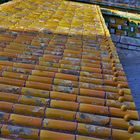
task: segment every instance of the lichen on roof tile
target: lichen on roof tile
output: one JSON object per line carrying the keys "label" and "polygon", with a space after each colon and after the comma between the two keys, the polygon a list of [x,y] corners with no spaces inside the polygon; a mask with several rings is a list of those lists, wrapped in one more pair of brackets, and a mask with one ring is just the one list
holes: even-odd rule
{"label": "lichen on roof tile", "polygon": [[15,0],[0,6],[0,67],[0,138],[4,140],[12,139],[21,140],[31,139],[32,140],[83,140],[100,140],[104,139],[121,140],[140,140],[140,124],[139,119],[127,81],[115,47],[112,41],[108,30],[105,25],[99,6],[60,0]]}

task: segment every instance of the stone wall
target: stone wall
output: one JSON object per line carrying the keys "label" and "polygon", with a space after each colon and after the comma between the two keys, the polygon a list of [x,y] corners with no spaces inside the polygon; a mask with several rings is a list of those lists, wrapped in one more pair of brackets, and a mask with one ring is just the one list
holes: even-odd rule
{"label": "stone wall", "polygon": [[113,34],[111,34],[112,38],[113,41],[117,48],[121,48],[125,49],[134,50],[140,51],[140,39],[132,37],[125,36]]}
{"label": "stone wall", "polygon": [[130,21],[126,18],[117,17],[108,15],[104,15],[104,18],[107,26],[109,30],[112,37],[112,39],[117,48],[121,48],[125,49],[134,50],[140,51],[140,26],[139,24],[134,22],[135,21]]}

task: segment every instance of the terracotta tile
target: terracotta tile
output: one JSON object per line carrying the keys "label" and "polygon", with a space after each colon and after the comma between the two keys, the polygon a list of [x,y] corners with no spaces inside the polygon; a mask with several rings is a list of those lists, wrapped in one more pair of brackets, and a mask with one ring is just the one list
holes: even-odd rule
{"label": "terracotta tile", "polygon": [[121,108],[122,105],[124,105],[128,108],[127,109],[133,110],[137,109],[135,107],[135,103],[131,102],[125,102],[125,101],[121,103],[119,100],[107,100],[106,103],[107,106],[118,108]]}
{"label": "terracotta tile", "polygon": [[0,52],[0,56],[3,57],[16,58],[17,58],[17,55],[12,53],[4,52]]}
{"label": "terracotta tile", "polygon": [[57,68],[49,67],[38,65],[36,65],[35,68],[35,70],[46,71],[54,72],[58,72]]}
{"label": "terracotta tile", "polygon": [[[106,92],[106,98],[109,99],[116,100],[120,97],[118,93],[108,92]],[[131,95],[124,95],[124,101],[128,101],[133,102],[133,99]]]}
{"label": "terracotta tile", "polygon": [[61,86],[65,86],[74,87],[78,87],[78,82],[69,80],[57,79],[56,77],[53,82],[53,84]]}
{"label": "terracotta tile", "polygon": [[16,79],[23,80],[27,80],[27,75],[18,73],[11,72],[5,71],[2,73],[3,78],[4,77]]}
{"label": "terracotta tile", "polygon": [[95,68],[84,66],[82,66],[81,69],[82,71],[93,72],[97,73],[101,73],[101,69],[99,68]]}
{"label": "terracotta tile", "polygon": [[138,133],[134,133],[132,137],[131,135],[131,139],[138,140],[140,139],[140,134]]}
{"label": "terracotta tile", "polygon": [[0,65],[7,66],[13,66],[13,62],[7,61],[2,61],[1,59],[0,64]]}
{"label": "terracotta tile", "polygon": [[77,66],[75,65],[79,66],[80,65],[80,61],[76,61],[72,60],[74,61],[66,60],[60,60],[59,63],[62,64],[74,65]]}
{"label": "terracotta tile", "polygon": [[[102,62],[100,61],[88,59],[82,59],[82,62],[85,63],[98,64],[98,65]],[[84,49],[83,50],[84,52]]]}
{"label": "terracotta tile", "polygon": [[76,98],[77,96],[73,94],[70,94],[61,92],[51,91],[50,94],[50,98],[55,99],[57,99],[67,101],[76,101]]}
{"label": "terracotta tile", "polygon": [[75,55],[82,53],[80,51],[76,51],[65,49],[64,53],[69,53],[67,54],[71,53],[69,54],[73,53],[71,54],[77,54]]}
{"label": "terracotta tile", "polygon": [[108,107],[102,106],[93,105],[81,103],[79,109],[80,112],[91,113],[105,115],[109,115],[109,112]]}
{"label": "terracotta tile", "polygon": [[25,86],[29,88],[32,88],[44,90],[49,90],[50,91],[52,87],[51,86],[50,84],[43,83],[37,82],[27,81]]}
{"label": "terracotta tile", "polygon": [[119,82],[117,83],[122,85],[122,87],[127,88],[129,88],[128,83],[129,82],[125,82],[117,81]]}
{"label": "terracotta tile", "polygon": [[108,69],[104,69],[103,68],[102,73],[105,74],[113,75],[113,73],[111,69],[110,70]]}
{"label": "terracotta tile", "polygon": [[128,129],[129,125],[129,122],[125,121],[124,119],[111,117],[111,125],[116,128],[124,129]]}
{"label": "terracotta tile", "polygon": [[78,134],[86,135],[95,136],[96,136],[100,138],[106,138],[111,136],[111,128],[97,126],[85,124],[83,123],[78,123],[78,129],[77,127]]}
{"label": "terracotta tile", "polygon": [[110,118],[106,116],[103,116],[91,114],[79,112],[77,112],[76,116],[76,120],[81,123],[86,123],[93,124],[97,125],[106,126],[110,124]]}
{"label": "terracotta tile", "polygon": [[66,69],[79,71],[80,70],[80,66],[76,65],[70,65],[66,64],[62,64],[59,66],[63,69]]}
{"label": "terracotta tile", "polygon": [[[0,64],[0,72],[1,72],[6,69],[6,66],[1,66]],[[2,73],[1,74],[2,76]]]}
{"label": "terracotta tile", "polygon": [[63,56],[66,57],[67,57],[80,58],[81,58],[81,54],[73,54],[67,53],[63,53]]}
{"label": "terracotta tile", "polygon": [[112,138],[114,139],[121,140],[125,140],[123,139],[129,140],[130,139],[132,135],[126,131],[117,129],[113,129],[112,132]]}
{"label": "terracotta tile", "polygon": [[48,62],[44,61],[39,61],[39,65],[44,65],[42,66],[50,67],[59,68],[60,66],[60,64],[58,63],[49,62],[47,61]]}
{"label": "terracotta tile", "polygon": [[99,64],[95,64],[89,63],[85,62],[87,63],[83,62],[82,61],[81,66],[89,67],[93,68],[91,67],[96,68],[101,68],[101,65]]}
{"label": "terracotta tile", "polygon": [[102,140],[102,139],[91,137],[78,135],[76,136],[76,140]]}
{"label": "terracotta tile", "polygon": [[44,77],[31,75],[28,77],[28,81],[38,82],[43,83],[51,84],[53,79],[53,78],[46,77],[48,78]]}
{"label": "terracotta tile", "polygon": [[50,106],[50,107],[55,108],[67,110],[77,111],[78,109],[78,105],[79,107],[78,103],[74,102],[66,101],[52,100],[51,99]]}
{"label": "terracotta tile", "polygon": [[53,87],[53,91],[63,92],[68,93],[74,94],[78,94],[79,91],[78,88],[69,87],[61,86],[54,85]]}
{"label": "terracotta tile", "polygon": [[13,66],[16,67],[28,69],[34,69],[35,67],[35,65],[29,64],[18,63],[14,63]]}
{"label": "terracotta tile", "polygon": [[18,99],[20,95],[16,94],[9,93],[1,92],[0,93],[0,100],[2,101],[11,102],[15,103],[13,102],[18,102]]}
{"label": "terracotta tile", "polygon": [[[10,43],[8,46],[7,45],[5,49],[4,47],[4,51],[7,50],[8,50],[9,53],[11,50],[11,53],[13,49],[14,50],[18,52],[16,53],[23,53],[25,51],[26,47],[21,46],[23,47],[20,46],[19,48],[19,44],[14,44]],[[18,46],[13,46],[13,45],[17,45]]]}
{"label": "terracotta tile", "polygon": [[43,117],[44,115],[44,109],[46,108],[42,107],[28,105],[16,104],[15,103],[13,110],[14,113],[27,115],[32,116],[39,117]]}
{"label": "terracotta tile", "polygon": [[139,121],[131,120],[129,122],[130,125],[134,126],[134,130],[136,131],[140,131],[140,122]]}
{"label": "terracotta tile", "polygon": [[[59,52],[63,52],[64,48],[63,47],[59,48],[55,45],[53,46],[49,46],[45,49],[44,53],[47,54],[49,54],[48,51],[50,52],[51,51]],[[49,45],[50,45],[50,44],[49,43]]]}
{"label": "terracotta tile", "polygon": [[112,80],[105,80],[103,81],[105,85],[113,86],[117,86],[118,84],[118,83],[113,81],[113,77]]}
{"label": "terracotta tile", "polygon": [[41,118],[32,117],[20,115],[15,114],[11,114],[9,120],[8,121],[11,125],[15,125],[26,126],[39,128],[41,126],[42,120]]}
{"label": "terracotta tile", "polygon": [[85,50],[81,53],[85,56],[93,56],[99,58],[100,56],[100,52],[98,51],[92,51],[89,49],[83,49]]}
{"label": "terracotta tile", "polygon": [[45,113],[47,118],[59,119],[64,120],[69,120],[74,121],[75,120],[76,112],[72,111],[69,111],[57,109],[47,108]]}
{"label": "terracotta tile", "polygon": [[121,111],[123,110],[115,108],[112,107],[108,108],[110,109],[110,112],[112,116],[119,117],[123,117],[128,114],[129,116],[130,114],[130,119],[133,119],[138,120],[139,118],[138,112],[136,111],[129,110],[125,111]]}
{"label": "terracotta tile", "polygon": [[73,75],[60,73],[56,73],[55,78],[61,78],[59,79],[69,80],[78,81],[78,77]]}
{"label": "terracotta tile", "polygon": [[14,72],[23,74],[27,74],[28,75],[32,73],[32,70],[30,69],[21,68],[13,67],[9,67],[11,66],[7,67],[7,71],[12,72]]}
{"label": "terracotta tile", "polygon": [[103,80],[101,79],[90,78],[84,77],[80,77],[80,82],[85,82],[89,83],[98,84],[102,85],[103,84]]}
{"label": "terracotta tile", "polygon": [[85,59],[96,60],[100,61],[100,58],[95,56],[92,56],[84,55],[83,54],[82,59]]}
{"label": "terracotta tile", "polygon": [[46,60],[46,58],[49,59],[49,58],[52,59],[59,59],[57,60],[61,59],[61,56],[50,55],[48,54],[43,56]]}
{"label": "terracotta tile", "polygon": [[0,83],[2,84],[6,84],[11,85],[18,86],[22,87],[20,86],[24,86],[24,82],[26,82],[24,80],[20,80],[9,78],[4,77],[0,77]]}
{"label": "terracotta tile", "polygon": [[127,95],[131,95],[131,90],[128,88],[123,88],[125,94]]}
{"label": "terracotta tile", "polygon": [[80,76],[83,77],[95,78],[102,79],[102,74],[93,72],[81,71],[80,72]]}
{"label": "terracotta tile", "polygon": [[104,106],[105,104],[105,100],[100,98],[93,97],[83,96],[79,96],[78,95],[77,100],[79,103],[83,103],[95,105],[100,105]]}
{"label": "terracotta tile", "polygon": [[54,140],[58,139],[63,140],[98,140],[103,139],[126,140],[131,139],[140,140],[140,124],[138,120],[138,116],[132,96],[131,91],[128,87],[127,80],[114,45],[111,39],[102,17],[101,12],[99,7],[95,5],[88,5],[68,2],[61,0],[46,1],[42,0],[34,0],[30,1],[26,0],[23,2],[13,2],[1,7],[5,14],[1,15],[2,19],[0,22],[1,27],[0,30],[0,44],[1,48],[0,67],[1,76],[0,81],[0,111],[0,125],[1,133],[0,137],[15,139],[27,139]]}
{"label": "terracotta tile", "polygon": [[24,127],[15,126],[9,125],[3,125],[1,131],[1,135],[7,137],[9,136],[15,138],[13,139],[18,138],[32,139],[32,138],[36,140],[37,138],[38,140],[38,136],[39,130],[35,129],[28,128]]}
{"label": "terracotta tile", "polygon": [[58,139],[65,140],[75,140],[75,135],[70,134],[62,133],[51,131],[45,130],[41,130],[40,136],[40,140],[48,140],[46,139],[50,140],[48,139],[54,140]]}
{"label": "terracotta tile", "polygon": [[14,103],[7,102],[1,101],[0,102],[0,110],[6,112],[12,112],[12,108],[14,104]]}
{"label": "terracotta tile", "polygon": [[28,95],[29,96],[25,95],[21,95],[18,101],[20,104],[30,105],[37,106],[48,106],[49,104],[49,99],[42,98],[30,96]]}
{"label": "terracotta tile", "polygon": [[[1,112],[0,110],[0,123],[4,123],[2,122],[6,123],[8,121],[10,114],[9,113]],[[0,126],[1,128],[1,124]]]}
{"label": "terracotta tile", "polygon": [[104,90],[108,92],[117,92],[118,94],[118,88],[113,86],[110,86],[106,85],[105,87],[104,85]]}
{"label": "terracotta tile", "polygon": [[59,61],[62,57],[64,49],[62,48],[58,48],[56,45],[58,44],[53,44],[53,47],[52,45],[51,47],[49,42],[49,47],[45,48],[44,53],[44,55],[43,55],[41,60],[51,62],[58,63]]}
{"label": "terracotta tile", "polygon": [[54,77],[55,73],[54,72],[44,71],[37,70],[33,70],[32,73],[32,75],[40,76],[47,77]]}
{"label": "terracotta tile", "polygon": [[80,88],[84,88],[96,90],[103,91],[105,91],[105,86],[103,85],[95,84],[83,82],[80,82]]}
{"label": "terracotta tile", "polygon": [[[59,68],[58,71],[59,73],[68,74],[72,75],[79,76],[79,71],[75,70],[67,69]],[[63,79],[64,79],[64,78],[63,77]]]}
{"label": "terracotta tile", "polygon": [[101,91],[89,89],[80,88],[80,95],[89,96],[95,97],[104,98],[105,96],[105,92],[103,91]]}
{"label": "terracotta tile", "polygon": [[48,98],[49,96],[49,91],[37,89],[31,88],[23,87],[21,91],[22,94],[29,96],[33,96],[43,98]]}
{"label": "terracotta tile", "polygon": [[21,89],[20,87],[9,85],[4,84],[0,84],[0,91],[3,92],[9,92],[17,94],[19,94]]}
{"label": "terracotta tile", "polygon": [[64,121],[60,120],[48,119],[44,119],[43,124],[43,128],[52,129],[57,130],[55,129],[62,131],[69,131],[73,132],[76,131],[77,123],[75,122]]}

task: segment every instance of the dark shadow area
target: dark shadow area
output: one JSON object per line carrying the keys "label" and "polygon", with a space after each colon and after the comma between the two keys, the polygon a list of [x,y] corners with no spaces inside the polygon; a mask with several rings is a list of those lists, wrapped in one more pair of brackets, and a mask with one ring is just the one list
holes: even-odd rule
{"label": "dark shadow area", "polygon": [[122,64],[127,77],[130,88],[132,92],[133,98],[135,102],[137,110],[138,110],[140,116],[140,52],[136,51],[127,50],[123,49],[118,49],[118,53]]}
{"label": "dark shadow area", "polygon": [[12,0],[0,0],[0,4],[10,1]]}

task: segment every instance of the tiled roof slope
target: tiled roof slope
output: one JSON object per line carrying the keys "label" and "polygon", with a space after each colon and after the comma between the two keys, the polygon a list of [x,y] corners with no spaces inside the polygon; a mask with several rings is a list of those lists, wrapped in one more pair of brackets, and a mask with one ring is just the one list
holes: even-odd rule
{"label": "tiled roof slope", "polygon": [[138,0],[72,0],[75,1],[82,2],[91,3],[103,6],[104,7],[108,7],[106,8],[111,7],[115,8],[119,9],[117,8],[124,10],[124,11],[139,12],[140,10],[140,1]]}
{"label": "tiled roof slope", "polygon": [[22,0],[20,1],[13,1],[0,7],[1,12],[0,27],[0,75],[0,137],[5,140],[9,139],[20,140],[26,139],[31,140],[100,140],[104,139],[115,140],[140,140],[140,123],[138,120],[138,116],[126,78],[115,48],[110,38],[109,34],[98,6],[58,0]]}
{"label": "tiled roof slope", "polygon": [[138,23],[140,23],[140,14],[127,12],[117,10],[109,8],[101,8],[102,12],[102,13],[114,16],[117,16],[122,18],[126,18],[130,20],[131,21]]}

